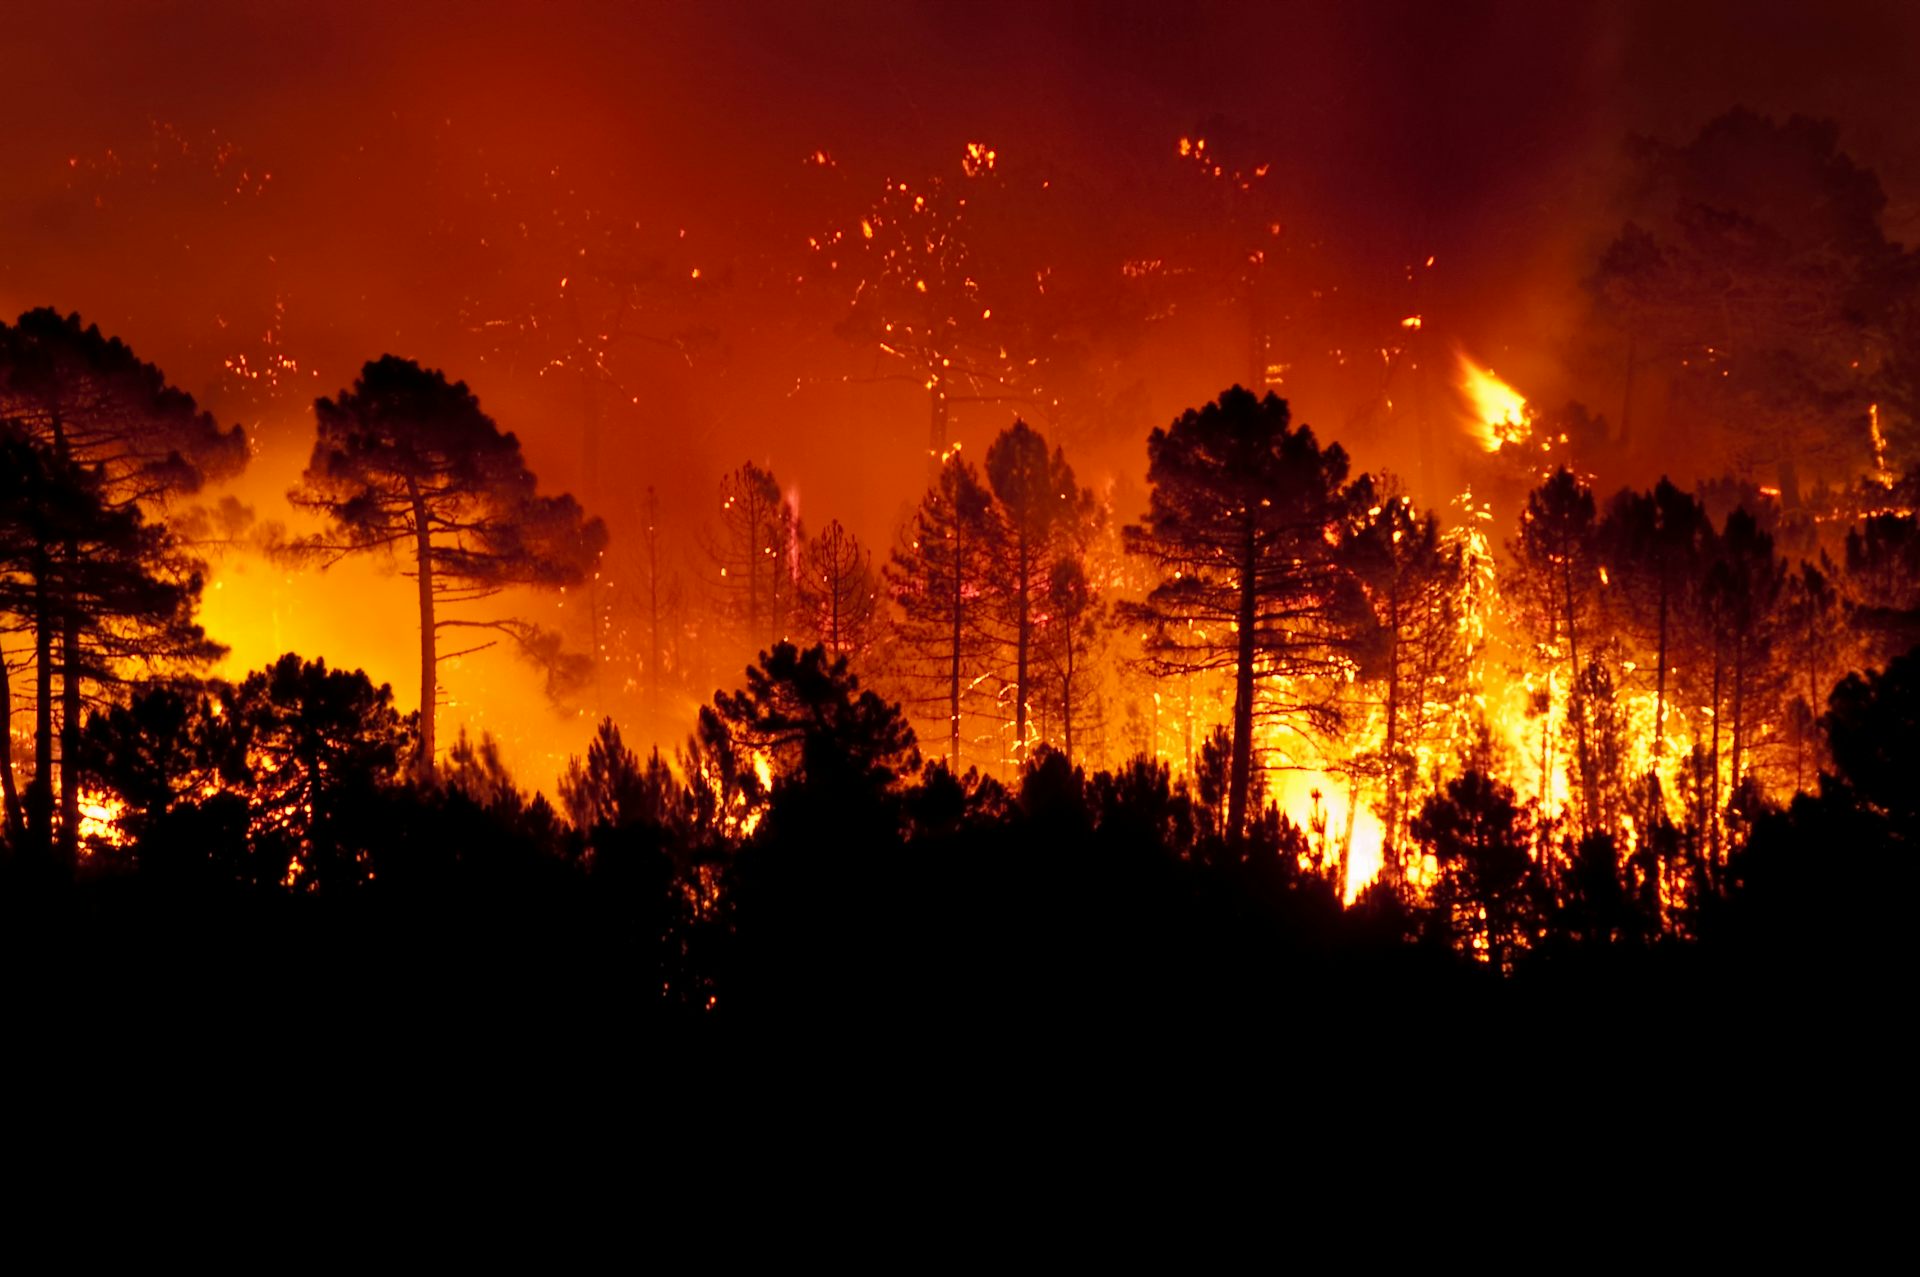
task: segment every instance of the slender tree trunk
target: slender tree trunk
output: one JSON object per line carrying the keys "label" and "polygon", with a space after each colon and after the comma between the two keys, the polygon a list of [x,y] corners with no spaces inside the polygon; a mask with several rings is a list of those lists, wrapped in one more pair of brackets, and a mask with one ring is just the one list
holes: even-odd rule
{"label": "slender tree trunk", "polygon": [[424,784],[433,781],[435,765],[435,725],[437,694],[436,626],[434,610],[431,528],[425,500],[410,481],[416,542],[418,601],[420,617],[420,742],[416,768],[417,778]]}
{"label": "slender tree trunk", "polygon": [[0,802],[4,808],[0,811],[6,843],[10,851],[18,852],[25,837],[25,819],[13,767],[12,734],[11,730],[12,712],[10,673],[5,664],[4,652],[0,650]]}
{"label": "slender tree trunk", "polygon": [[1664,742],[1664,717],[1666,706],[1666,683],[1669,660],[1668,643],[1669,601],[1667,583],[1663,577],[1660,582],[1658,605],[1657,647],[1658,665],[1656,676],[1656,701],[1654,723],[1653,757],[1656,771],[1663,754]]}
{"label": "slender tree trunk", "polygon": [[840,604],[843,585],[839,559],[840,537],[837,532],[829,548],[829,644],[831,654],[837,657],[841,651],[840,624]]}
{"label": "slender tree trunk", "polygon": [[1712,686],[1713,726],[1711,736],[1710,768],[1711,774],[1709,788],[1707,817],[1710,851],[1710,867],[1717,875],[1721,846],[1719,800],[1721,716],[1723,660],[1716,648]]}
{"label": "slender tree trunk", "polygon": [[950,736],[949,767],[957,774],[961,763],[961,691],[963,623],[963,585],[964,539],[957,525],[959,514],[956,506],[955,515],[956,525],[954,533],[952,594],[950,600]]}
{"label": "slender tree trunk", "polygon": [[1236,838],[1244,831],[1250,792],[1252,743],[1256,607],[1257,603],[1257,545],[1254,519],[1250,511],[1246,518],[1242,551],[1237,643],[1236,683],[1228,813],[1228,834]]}
{"label": "slender tree trunk", "polygon": [[1744,635],[1736,640],[1733,670],[1731,764],[1729,791],[1731,799],[1738,792],[1742,773],[1745,736],[1744,709],[1744,692],[1747,680],[1747,655]]}
{"label": "slender tree trunk", "polygon": [[69,869],[78,861],[79,795],[80,778],[77,773],[79,750],[81,698],[79,623],[76,604],[71,595],[77,551],[70,545],[67,549],[69,596],[64,610],[61,658],[61,681],[62,703],[59,739],[60,771],[60,819],[59,850],[63,868]]}
{"label": "slender tree trunk", "polygon": [[1017,552],[1016,695],[1016,726],[1015,759],[1023,767],[1028,757],[1027,725],[1028,721],[1028,667],[1031,636],[1031,598],[1032,554],[1022,533]]}
{"label": "slender tree trunk", "polygon": [[1065,653],[1065,669],[1062,688],[1063,732],[1066,753],[1069,763],[1073,763],[1075,750],[1073,734],[1073,686],[1075,641],[1070,621],[1066,634]]}
{"label": "slender tree trunk", "polygon": [[54,614],[49,577],[51,566],[44,554],[39,559],[35,585],[35,656],[36,666],[35,737],[35,773],[28,790],[27,813],[30,841],[37,855],[43,862],[51,857],[52,847],[54,730],[53,721]]}
{"label": "slender tree trunk", "polygon": [[1387,695],[1385,736],[1385,812],[1382,873],[1389,887],[1398,895],[1401,885],[1401,867],[1398,861],[1398,814],[1400,803],[1400,779],[1398,713],[1400,698],[1400,605],[1399,600],[1400,574],[1396,568],[1391,579],[1389,594],[1389,669]]}

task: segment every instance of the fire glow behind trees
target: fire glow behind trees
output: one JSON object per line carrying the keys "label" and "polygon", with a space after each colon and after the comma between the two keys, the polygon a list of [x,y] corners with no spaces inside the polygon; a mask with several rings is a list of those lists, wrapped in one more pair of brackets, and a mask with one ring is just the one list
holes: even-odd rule
{"label": "fire glow behind trees", "polygon": [[[1749,848],[1841,820],[1896,820],[1860,732],[1899,713],[1920,609],[1920,252],[1920,138],[1905,64],[1920,18],[1867,4],[1801,23],[1724,4],[1316,12],[776,7],[630,14],[476,3],[460,21],[351,3],[303,12],[128,10],[109,37],[53,12],[20,13],[0,74],[41,112],[0,139],[0,377],[0,655],[5,841],[104,875],[179,856],[265,889],[358,891],[446,828],[506,838],[646,909],[674,997],[698,1007],[728,964],[692,940],[795,898],[842,922],[878,904],[896,844],[1066,846],[1037,884],[1095,844],[1252,899],[1328,899],[1505,973],[1565,944],[1696,941],[1747,884]],[[801,871],[770,849],[824,838],[841,817],[849,852]],[[976,857],[943,888],[985,910]],[[1715,49],[1725,65],[1681,67],[1669,48]]]}

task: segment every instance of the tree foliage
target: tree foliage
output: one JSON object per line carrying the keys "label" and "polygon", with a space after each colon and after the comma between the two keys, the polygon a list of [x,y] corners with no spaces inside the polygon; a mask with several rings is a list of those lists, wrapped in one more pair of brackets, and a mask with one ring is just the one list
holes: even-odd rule
{"label": "tree foliage", "polygon": [[447,616],[445,608],[489,598],[511,587],[561,589],[584,581],[607,540],[603,523],[586,517],[572,497],[541,495],[515,435],[501,432],[464,383],[448,383],[443,373],[388,354],[367,364],[351,388],[315,402],[318,433],[309,464],[289,499],[326,517],[329,531],[304,540],[299,548],[328,562],[356,552],[402,553],[411,564],[404,571],[418,586],[420,638],[420,774],[431,775],[434,765],[437,686],[440,632],[452,627],[504,631],[552,668],[557,654],[552,644],[525,622]]}

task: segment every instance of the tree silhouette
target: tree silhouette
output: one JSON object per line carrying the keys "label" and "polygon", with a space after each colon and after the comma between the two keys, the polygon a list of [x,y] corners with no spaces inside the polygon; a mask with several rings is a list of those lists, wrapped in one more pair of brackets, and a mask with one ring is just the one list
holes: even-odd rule
{"label": "tree silhouette", "polygon": [[[1598,783],[1588,730],[1582,678],[1583,663],[1592,659],[1596,637],[1592,632],[1600,583],[1593,493],[1564,467],[1529,493],[1517,536],[1509,548],[1509,565],[1503,592],[1536,657],[1566,688],[1566,719],[1575,742],[1572,776],[1579,786],[1579,811],[1587,821],[1598,804]],[[1542,718],[1541,798],[1544,803],[1551,793],[1551,720],[1555,708],[1550,684]]]}
{"label": "tree silhouette", "polygon": [[1712,717],[1709,754],[1712,771],[1706,795],[1711,845],[1716,868],[1722,856],[1721,775],[1726,772],[1726,794],[1737,794],[1748,775],[1749,759],[1779,718],[1780,670],[1773,660],[1779,622],[1778,608],[1785,586],[1786,567],[1774,552],[1773,541],[1743,507],[1728,516],[1702,589],[1703,612],[1711,645],[1711,678],[1709,694]]}
{"label": "tree silhouette", "polygon": [[463,382],[449,384],[442,373],[390,355],[367,364],[351,389],[315,402],[318,435],[309,464],[289,499],[328,518],[329,531],[300,542],[300,549],[331,562],[351,553],[406,552],[417,587],[420,634],[420,730],[415,772],[424,779],[434,775],[437,664],[465,652],[441,653],[437,644],[440,631],[453,628],[491,629],[512,636],[529,655],[556,657],[551,639],[521,620],[448,618],[444,608],[491,597],[510,587],[563,588],[585,580],[607,538],[600,520],[586,518],[571,496],[541,496],[514,434],[501,432]]}
{"label": "tree silhouette", "polygon": [[724,616],[748,650],[755,650],[786,637],[794,597],[794,556],[800,528],[772,473],[748,462],[721,481],[720,532],[707,551],[718,572],[721,604]]}
{"label": "tree silhouette", "polygon": [[996,591],[992,610],[1004,645],[1011,650],[1015,731],[1012,758],[1023,764],[1028,754],[1036,619],[1043,612],[1054,565],[1083,545],[1090,533],[1095,508],[1091,491],[1080,488],[1060,448],[1049,454],[1044,437],[1020,420],[997,436],[987,453],[985,469],[995,500],[993,523]]}
{"label": "tree silhouette", "polygon": [[1343,561],[1359,580],[1372,608],[1377,633],[1361,663],[1360,677],[1378,688],[1383,721],[1378,758],[1362,764],[1378,772],[1384,840],[1382,872],[1390,888],[1400,892],[1405,878],[1406,828],[1423,752],[1433,752],[1452,709],[1467,693],[1468,643],[1462,620],[1469,573],[1463,546],[1444,542],[1435,514],[1418,512],[1409,497],[1396,494],[1392,486],[1363,475],[1353,486],[1354,526],[1343,548]]}
{"label": "tree silhouette", "polygon": [[[363,672],[333,670],[290,653],[238,683],[158,683],[137,688],[126,706],[114,706],[88,720],[85,742],[88,773],[127,802],[136,835],[173,828],[173,838],[157,838],[172,855],[202,860],[230,853],[238,858],[228,871],[257,885],[312,890],[362,883],[370,877],[383,814],[380,792],[396,781],[410,740],[409,723],[393,711],[391,689],[373,685]],[[242,817],[228,828],[238,846],[195,846],[209,827],[203,817],[238,804]]]}
{"label": "tree silhouette", "polygon": [[[112,510],[142,504],[153,514],[173,499],[197,492],[205,482],[238,473],[248,459],[245,437],[238,426],[225,431],[186,394],[169,385],[160,370],[140,360],[126,345],[71,315],[44,308],[24,313],[14,325],[0,325],[0,420],[50,452],[53,466],[85,469],[102,505]],[[59,729],[62,754],[71,754],[80,731],[83,687],[93,667],[82,650],[84,617],[76,606],[60,612],[58,633],[36,634],[37,691],[46,708],[37,708],[36,734],[50,734],[55,663],[59,664]],[[70,858],[79,821],[77,786],[62,779],[60,797],[61,843]],[[61,545],[65,573],[76,579],[84,573],[78,542]],[[183,571],[177,548],[167,542],[168,563],[149,562],[150,570],[178,575]],[[43,608],[36,615],[37,630],[56,624],[55,612]],[[36,783],[52,786],[52,770],[42,770]],[[50,767],[51,747],[35,750]],[[161,543],[149,537],[148,550],[159,554]],[[38,822],[42,832],[50,829],[49,817]]]}
{"label": "tree silhouette", "polygon": [[1227,830],[1234,835],[1244,829],[1251,789],[1256,685],[1265,680],[1289,679],[1295,691],[1279,710],[1323,729],[1338,719],[1328,697],[1311,692],[1306,682],[1344,669],[1342,652],[1354,639],[1362,600],[1333,557],[1344,515],[1345,452],[1335,443],[1322,450],[1308,427],[1292,427],[1286,403],[1270,393],[1263,401],[1237,386],[1200,411],[1189,411],[1148,439],[1150,507],[1144,523],[1126,529],[1128,548],[1151,559],[1163,576],[1143,602],[1126,606],[1126,615],[1152,627],[1147,650],[1154,667],[1165,675],[1230,669],[1235,680]]}
{"label": "tree silhouette", "polygon": [[1802,477],[1845,478],[1865,467],[1872,455],[1867,424],[1893,301],[1902,277],[1899,246],[1887,242],[1880,223],[1885,197],[1876,178],[1838,149],[1838,127],[1798,116],[1783,124],[1739,108],[1709,122],[1691,142],[1678,147],[1642,140],[1635,145],[1639,181],[1634,216],[1603,254],[1592,287],[1625,344],[1629,387],[1637,369],[1651,369],[1671,382],[1677,403],[1717,429],[1740,469],[1775,473],[1786,504],[1798,504]]}
{"label": "tree silhouette", "polygon": [[775,796],[786,786],[811,786],[830,792],[870,796],[920,766],[913,733],[898,709],[869,690],[863,690],[844,657],[831,658],[818,646],[803,650],[782,642],[746,670],[747,685],[737,692],[716,694],[712,711],[734,742],[766,759]]}
{"label": "tree silhouette", "polygon": [[1533,825],[1527,812],[1516,804],[1512,789],[1475,768],[1448,782],[1443,792],[1430,797],[1412,824],[1412,833],[1440,863],[1444,886],[1439,905],[1448,917],[1449,929],[1481,953],[1496,970],[1510,970],[1516,951],[1525,944],[1532,910],[1533,863],[1529,853]]}
{"label": "tree silhouette", "polygon": [[880,583],[873,570],[869,552],[835,519],[822,532],[807,541],[801,555],[797,597],[809,633],[834,657],[862,658],[876,641],[880,618],[879,597]]}
{"label": "tree silhouette", "polygon": [[[54,849],[53,786],[55,758],[60,759],[59,867],[69,870],[78,847],[80,782],[73,761],[79,754],[81,688],[119,682],[125,663],[136,660],[150,667],[201,665],[225,650],[208,640],[192,618],[202,585],[196,567],[162,525],[147,523],[137,504],[109,505],[100,467],[82,468],[11,428],[0,428],[0,629],[30,628],[35,636],[35,770],[24,805],[12,784],[9,747],[5,816],[9,843],[29,846],[44,860]],[[53,685],[57,675],[63,692],[57,755]],[[5,706],[11,718],[10,694],[0,700]]]}
{"label": "tree silhouette", "polygon": [[992,498],[969,463],[957,455],[948,458],[902,536],[884,575],[901,612],[902,675],[912,692],[912,702],[928,717],[944,718],[949,742],[947,764],[956,774],[961,765],[964,715],[976,710],[992,644],[983,627],[991,589]]}
{"label": "tree silhouette", "polygon": [[1048,619],[1038,635],[1039,655],[1049,674],[1042,691],[1042,712],[1054,714],[1061,726],[1062,751],[1070,763],[1088,752],[1089,730],[1100,726],[1100,673],[1095,659],[1104,646],[1107,609],[1090,580],[1081,557],[1057,557],[1050,572],[1044,599]]}

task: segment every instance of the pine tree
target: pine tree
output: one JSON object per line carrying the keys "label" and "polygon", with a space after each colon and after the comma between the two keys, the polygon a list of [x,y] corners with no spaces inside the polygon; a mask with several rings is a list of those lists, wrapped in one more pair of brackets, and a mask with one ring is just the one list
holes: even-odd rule
{"label": "pine tree", "polygon": [[927,719],[944,720],[950,771],[961,772],[965,717],[982,710],[980,686],[988,675],[992,644],[983,627],[991,591],[991,496],[970,464],[956,455],[949,458],[905,530],[884,573],[892,597],[902,612],[900,674],[909,689],[909,702]]}
{"label": "pine tree", "polygon": [[805,631],[832,655],[858,660],[870,650],[878,635],[880,584],[874,572],[868,550],[835,519],[818,535],[808,540],[802,550],[797,596]]}
{"label": "pine tree", "polygon": [[[98,467],[82,468],[14,429],[0,429],[0,618],[13,618],[4,628],[33,630],[36,673],[34,775],[23,805],[12,783],[10,759],[5,812],[9,842],[26,844],[44,859],[52,852],[57,827],[61,868],[69,870],[78,848],[79,778],[71,762],[79,754],[81,688],[118,684],[129,661],[160,668],[206,664],[222,652],[192,620],[202,585],[195,562],[181,551],[164,526],[147,522],[137,505],[111,505]],[[56,757],[60,765],[60,817],[55,823],[53,783]],[[57,677],[62,691],[57,736],[53,687]]]}
{"label": "pine tree", "polygon": [[1383,873],[1390,888],[1401,889],[1408,842],[1406,831],[1423,750],[1431,752],[1449,707],[1467,696],[1468,644],[1461,617],[1468,572],[1462,546],[1444,541],[1434,514],[1418,512],[1409,497],[1396,493],[1393,484],[1363,476],[1353,484],[1354,527],[1344,543],[1343,561],[1359,580],[1371,606],[1376,630],[1360,670],[1362,680],[1377,689],[1382,724],[1379,756],[1365,765],[1377,773],[1381,791],[1380,815],[1384,833]]}
{"label": "pine tree", "polygon": [[1161,675],[1231,670],[1235,681],[1227,832],[1243,832],[1252,788],[1256,690],[1264,683],[1287,680],[1289,691],[1272,709],[1313,729],[1328,730],[1339,723],[1339,709],[1314,684],[1333,685],[1351,665],[1351,649],[1361,630],[1364,601],[1334,556],[1346,518],[1346,453],[1335,443],[1322,449],[1308,427],[1292,427],[1286,403],[1270,393],[1263,401],[1237,386],[1203,409],[1189,411],[1148,438],[1150,509],[1143,524],[1127,528],[1127,546],[1155,563],[1162,577],[1142,603],[1127,606],[1126,615],[1151,627],[1147,654]]}
{"label": "pine tree", "polygon": [[328,518],[329,531],[298,543],[300,549],[329,563],[352,553],[405,553],[417,586],[420,638],[420,729],[415,771],[424,780],[434,776],[437,664],[465,652],[441,653],[439,633],[452,628],[488,629],[507,634],[528,654],[552,666],[557,654],[551,636],[515,618],[476,619],[446,616],[445,608],[489,598],[512,586],[559,590],[585,581],[607,540],[603,523],[586,517],[570,495],[542,496],[513,433],[502,433],[464,383],[448,383],[442,373],[390,355],[366,364],[351,389],[315,402],[319,433],[308,466],[289,499]]}
{"label": "pine tree", "polygon": [[1044,608],[1054,566],[1077,552],[1089,537],[1095,508],[1091,492],[1079,487],[1061,449],[1049,453],[1044,437],[1019,420],[998,436],[988,450],[985,470],[994,496],[995,607],[990,610],[1000,641],[1010,656],[1011,675],[1001,677],[1013,696],[1014,743],[1011,755],[1017,766],[1028,758],[1034,681],[1036,619]]}
{"label": "pine tree", "polygon": [[[247,461],[246,439],[238,426],[223,430],[184,393],[169,385],[159,369],[138,359],[127,346],[72,316],[43,308],[22,314],[15,325],[0,325],[0,417],[26,439],[50,451],[52,466],[84,469],[103,506],[115,510],[138,505],[154,515],[174,499],[197,492],[205,482],[237,474]],[[88,660],[82,649],[85,621],[76,609],[67,608],[58,632],[35,634],[36,691],[46,707],[36,707],[36,738],[51,734],[56,664],[59,668],[58,729],[62,755],[72,754],[78,739]],[[65,858],[72,859],[79,816],[78,786],[62,774],[59,799],[61,842]],[[68,574],[76,579],[86,571],[78,543],[59,547]],[[176,561],[146,565],[155,572],[179,574],[178,549],[169,539],[165,554]],[[44,607],[35,614],[37,630],[54,623],[54,613]],[[50,766],[51,747],[36,750]],[[46,770],[39,779],[50,787],[53,775]],[[39,828],[49,832],[50,816]]]}
{"label": "pine tree", "polygon": [[794,590],[794,557],[801,530],[772,473],[748,462],[722,480],[719,533],[708,545],[708,554],[717,569],[722,616],[749,651],[765,651],[788,634]]}

